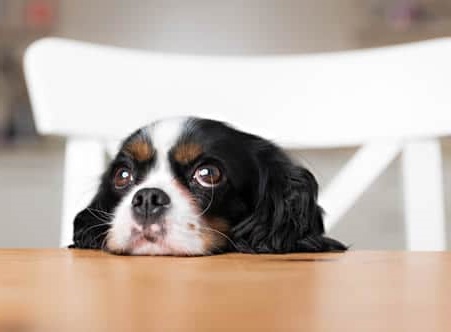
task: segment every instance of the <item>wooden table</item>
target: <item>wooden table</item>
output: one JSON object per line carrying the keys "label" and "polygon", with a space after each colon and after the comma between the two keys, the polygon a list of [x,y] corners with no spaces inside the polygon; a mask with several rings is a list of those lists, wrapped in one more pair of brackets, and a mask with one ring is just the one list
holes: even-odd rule
{"label": "wooden table", "polygon": [[30,332],[39,331],[166,331],[171,330],[196,331],[253,331],[451,331],[451,253],[363,252],[350,252],[342,254],[247,255],[237,254],[190,258],[164,257],[131,257],[115,256],[99,252],[61,249],[25,250],[0,250],[0,331]]}

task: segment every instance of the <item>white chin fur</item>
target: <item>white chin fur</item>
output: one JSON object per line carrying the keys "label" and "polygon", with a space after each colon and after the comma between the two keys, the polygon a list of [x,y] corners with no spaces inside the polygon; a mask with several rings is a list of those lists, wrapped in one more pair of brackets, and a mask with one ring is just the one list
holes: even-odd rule
{"label": "white chin fur", "polygon": [[[166,234],[158,239],[154,242],[143,240],[137,241],[133,241],[132,230],[135,226],[131,218],[124,222],[125,218],[120,222],[114,223],[109,233],[106,248],[111,251],[125,254],[138,255],[169,255],[184,256],[203,255],[207,254],[198,230],[189,228],[187,222],[173,220],[166,218],[165,224]],[[181,228],[180,224],[185,224],[184,229]],[[190,224],[195,224],[191,220]]]}

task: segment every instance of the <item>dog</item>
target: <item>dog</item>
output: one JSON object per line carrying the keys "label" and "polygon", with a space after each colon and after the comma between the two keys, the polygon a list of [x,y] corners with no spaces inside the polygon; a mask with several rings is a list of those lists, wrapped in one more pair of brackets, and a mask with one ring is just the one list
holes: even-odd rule
{"label": "dog", "polygon": [[266,139],[237,130],[225,123],[213,120],[191,117],[161,120],[139,129],[123,141],[119,151],[103,174],[97,193],[87,208],[76,215],[72,248],[101,249],[114,254],[133,255],[163,255],[192,256],[209,255],[227,252],[258,253],[274,253],[346,251],[347,247],[338,241],[324,236],[323,211],[317,202],[318,184],[311,172],[302,166],[295,165],[281,148]]}

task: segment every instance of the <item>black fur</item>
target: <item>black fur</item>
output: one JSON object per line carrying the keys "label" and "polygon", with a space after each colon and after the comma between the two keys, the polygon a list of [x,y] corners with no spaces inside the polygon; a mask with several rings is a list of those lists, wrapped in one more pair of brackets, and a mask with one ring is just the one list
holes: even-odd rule
{"label": "black fur", "polygon": [[[219,248],[216,252],[233,251],[252,253],[324,252],[347,250],[346,246],[335,240],[324,236],[323,213],[317,202],[318,186],[314,177],[306,168],[294,164],[282,150],[274,144],[262,138],[236,130],[220,122],[210,120],[191,118],[186,124],[178,143],[193,142],[203,147],[203,155],[192,164],[180,165],[169,155],[173,173],[180,183],[187,188],[207,217],[219,217],[227,221],[230,227],[228,236],[231,240],[226,247]],[[112,213],[125,193],[113,189],[111,182],[112,175],[118,164],[127,163],[134,171],[138,180],[151,171],[152,160],[142,163],[132,160],[120,151],[103,176],[99,190],[89,207],[78,214],[74,223],[74,248],[103,248]],[[227,174],[227,182],[216,188],[214,197],[207,191],[191,183],[193,169],[206,160],[215,163]],[[124,141],[124,145],[138,135],[142,136],[145,131],[139,130]]]}
{"label": "black fur", "polygon": [[232,230],[232,235],[243,251],[262,253],[314,252],[337,251],[347,250],[345,246],[339,242],[324,236],[323,211],[317,203],[318,185],[312,173],[303,167],[294,165],[283,151],[272,143],[265,141],[259,141],[254,149],[258,162],[259,182],[258,189],[256,194],[258,198],[252,214],[237,225]]}

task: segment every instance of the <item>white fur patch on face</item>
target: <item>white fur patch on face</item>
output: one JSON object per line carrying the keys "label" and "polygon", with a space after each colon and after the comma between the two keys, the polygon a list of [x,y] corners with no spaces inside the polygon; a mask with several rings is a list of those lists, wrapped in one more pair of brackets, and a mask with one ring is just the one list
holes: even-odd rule
{"label": "white fur patch on face", "polygon": [[[156,162],[145,179],[125,196],[115,210],[111,228],[107,237],[107,246],[109,250],[138,255],[199,255],[206,254],[204,242],[200,235],[201,222],[200,213],[196,208],[183,188],[173,176],[168,157],[168,153],[175,144],[183,131],[187,118],[178,118],[157,122],[147,128],[156,154]],[[136,192],[144,188],[157,188],[164,191],[171,199],[170,207],[164,215],[164,221],[165,235],[160,237],[153,243],[141,238],[136,239],[136,234],[143,230],[141,226],[136,224],[132,212],[132,200]],[[156,229],[157,227],[155,223],[150,230]]]}

